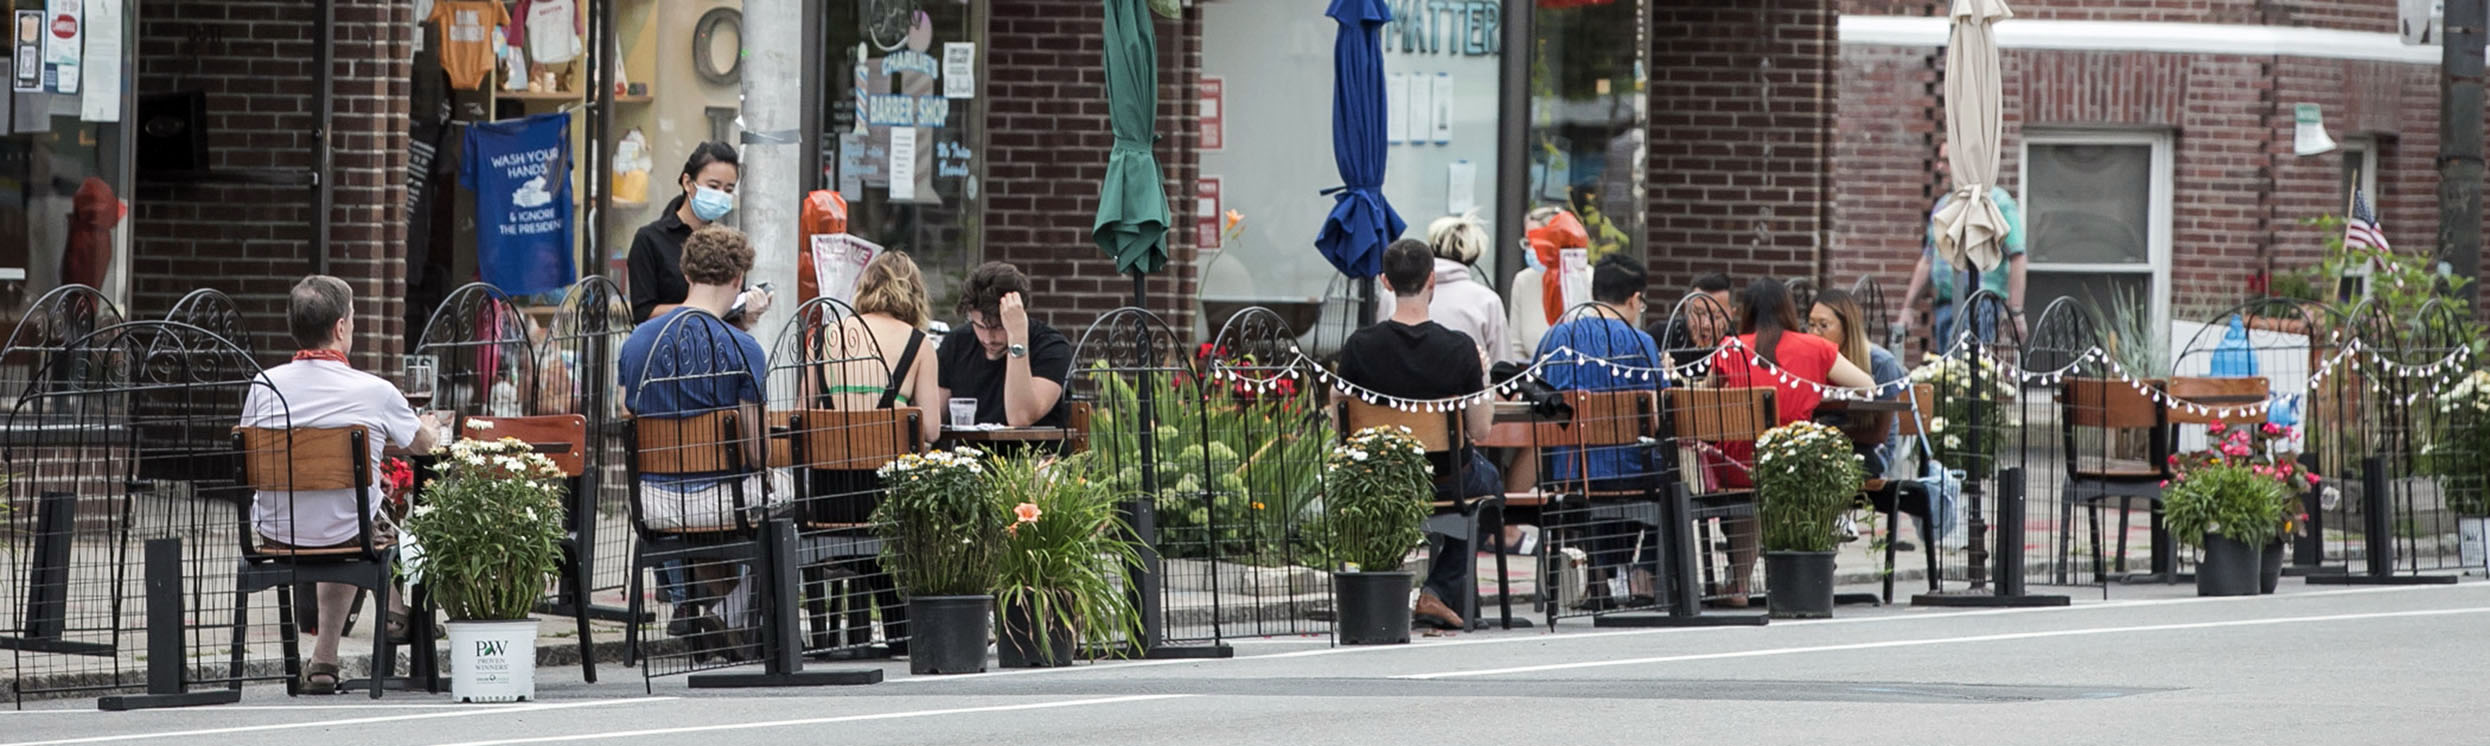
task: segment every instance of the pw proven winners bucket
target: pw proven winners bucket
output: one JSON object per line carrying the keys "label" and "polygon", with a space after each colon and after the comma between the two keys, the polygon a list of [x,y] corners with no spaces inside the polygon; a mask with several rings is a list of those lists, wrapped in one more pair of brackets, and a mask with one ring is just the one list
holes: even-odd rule
{"label": "pw proven winners bucket", "polygon": [[464,702],[509,702],[534,699],[533,680],[538,623],[532,620],[511,621],[453,621],[446,624],[451,654],[451,687],[454,700]]}

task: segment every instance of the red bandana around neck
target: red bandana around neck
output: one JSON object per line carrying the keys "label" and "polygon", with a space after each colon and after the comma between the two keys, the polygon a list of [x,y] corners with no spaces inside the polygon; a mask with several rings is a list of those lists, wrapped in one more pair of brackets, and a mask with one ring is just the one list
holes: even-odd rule
{"label": "red bandana around neck", "polygon": [[342,364],[351,365],[344,353],[336,350],[320,349],[298,351],[293,357],[293,361],[324,360]]}

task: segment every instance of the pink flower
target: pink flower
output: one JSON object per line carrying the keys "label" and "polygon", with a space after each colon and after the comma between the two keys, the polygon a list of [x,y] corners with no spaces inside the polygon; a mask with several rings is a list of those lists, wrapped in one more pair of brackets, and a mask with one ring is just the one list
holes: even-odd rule
{"label": "pink flower", "polygon": [[2169,480],[2162,480],[2159,484],[2159,487],[2166,488],[2170,485]]}
{"label": "pink flower", "polygon": [[2314,473],[2309,473],[2304,475],[2306,480],[2309,485],[2314,486],[2320,483],[2320,476]]}
{"label": "pink flower", "polygon": [[2209,423],[2209,428],[2215,431],[2221,431],[2227,429],[2227,427],[2225,423],[2219,420],[2214,420]]}
{"label": "pink flower", "polygon": [[1042,515],[1041,509],[1032,503],[1021,503],[1013,509],[1018,523],[1036,523]]}
{"label": "pink flower", "polygon": [[2268,435],[2273,435],[2279,433],[2280,427],[2270,422],[2262,425],[2262,432]]}

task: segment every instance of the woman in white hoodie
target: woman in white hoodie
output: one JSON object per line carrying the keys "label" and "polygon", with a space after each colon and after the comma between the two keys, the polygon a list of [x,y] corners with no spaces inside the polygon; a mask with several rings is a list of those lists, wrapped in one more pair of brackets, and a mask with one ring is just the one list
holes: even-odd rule
{"label": "woman in white hoodie", "polygon": [[[1506,313],[1501,299],[1493,289],[1473,276],[1471,267],[1489,246],[1491,238],[1475,217],[1464,215],[1439,218],[1429,225],[1427,239],[1435,258],[1434,269],[1436,288],[1428,313],[1436,323],[1469,336],[1491,362],[1512,359],[1506,331]],[[1378,319],[1391,317],[1394,300],[1388,294],[1378,306]]]}

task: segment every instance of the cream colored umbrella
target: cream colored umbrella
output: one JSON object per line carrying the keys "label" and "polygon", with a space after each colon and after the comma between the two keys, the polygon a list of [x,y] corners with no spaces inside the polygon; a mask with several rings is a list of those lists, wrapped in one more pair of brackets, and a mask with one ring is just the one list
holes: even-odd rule
{"label": "cream colored umbrella", "polygon": [[1933,217],[1937,254],[1956,268],[1970,267],[1985,274],[2003,261],[2002,243],[2008,224],[1991,195],[1999,171],[2002,119],[2001,67],[1992,23],[2012,15],[2002,0],[1954,0],[1943,85],[1949,165],[1956,185],[1949,200]]}

